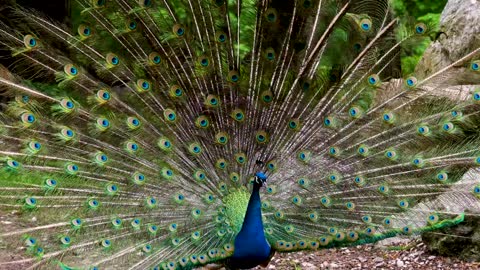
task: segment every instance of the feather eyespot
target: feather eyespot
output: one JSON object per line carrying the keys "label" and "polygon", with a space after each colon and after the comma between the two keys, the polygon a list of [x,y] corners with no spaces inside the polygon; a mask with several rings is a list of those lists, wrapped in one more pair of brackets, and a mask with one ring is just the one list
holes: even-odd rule
{"label": "feather eyespot", "polygon": [[200,116],[196,118],[198,119],[195,120],[195,124],[198,128],[202,128],[204,129],[209,127],[210,126],[210,122],[208,117],[203,115]]}
{"label": "feather eyespot", "polygon": [[172,143],[168,138],[164,137],[158,140],[157,144],[160,149],[164,151],[170,151],[172,148]]}
{"label": "feather eyespot", "polygon": [[425,34],[427,30],[427,26],[423,23],[419,23],[417,24],[416,24],[414,28],[415,28],[415,32],[417,35],[421,35]]}
{"label": "feather eyespot", "polygon": [[68,163],[65,167],[66,172],[71,175],[76,175],[78,173],[79,169],[78,165],[71,163],[69,165]]}
{"label": "feather eyespot", "polygon": [[370,75],[367,79],[368,84],[372,86],[379,86],[381,83],[380,77],[376,74],[371,74],[373,75]]}
{"label": "feather eyespot", "polygon": [[72,227],[75,229],[79,229],[83,224],[83,223],[82,219],[78,218],[73,218],[75,219],[72,219],[70,223],[71,223]]}
{"label": "feather eyespot", "polygon": [[356,119],[360,118],[363,114],[363,112],[360,107],[354,106],[349,109],[349,114],[352,118]]}
{"label": "feather eyespot", "polygon": [[382,119],[383,117],[383,121],[389,124],[393,124],[395,121],[395,115],[391,112],[386,112],[385,114],[384,112]]}
{"label": "feather eyespot", "polygon": [[408,77],[405,81],[405,82],[407,86],[407,87],[411,87],[411,88],[416,86],[418,82],[417,78],[413,77]]}
{"label": "feather eyespot", "polygon": [[140,185],[144,183],[146,179],[145,175],[141,173],[136,172],[136,173],[133,174],[132,179],[134,183],[135,184]]}
{"label": "feather eyespot", "polygon": [[75,136],[75,132],[72,130],[68,128],[62,128],[60,134],[61,132],[61,136],[65,141],[69,141],[72,140]]}
{"label": "feather eyespot", "polygon": [[232,83],[236,83],[240,80],[240,76],[238,72],[234,70],[233,70],[228,73],[228,80]]}
{"label": "feather eyespot", "polygon": [[184,94],[184,92],[182,88],[178,85],[172,85],[169,90],[169,93],[170,97],[175,98],[179,98],[183,96]]}
{"label": "feather eyespot", "polygon": [[474,187],[473,190],[473,194],[478,197],[480,197],[480,185],[478,185]]}
{"label": "feather eyespot", "polygon": [[274,52],[273,48],[268,48],[265,52],[265,58],[269,61],[271,61],[275,60],[275,50]]}
{"label": "feather eyespot", "polygon": [[100,165],[101,165],[105,164],[108,160],[108,156],[101,152],[97,152],[99,153],[95,154],[95,162]]}
{"label": "feather eyespot", "polygon": [[426,136],[430,134],[430,128],[428,126],[424,125],[417,127],[417,133],[421,135]]}
{"label": "feather eyespot", "polygon": [[227,133],[223,132],[220,132],[215,135],[215,140],[218,144],[222,145],[226,145],[228,141],[228,137]]}
{"label": "feather eyespot", "polygon": [[212,94],[208,94],[205,100],[205,105],[208,107],[213,108],[217,108],[221,103],[221,102],[218,96]]}
{"label": "feather eyespot", "polygon": [[147,92],[145,91],[150,91],[152,86],[150,82],[148,80],[142,79],[138,79],[136,83],[136,90],[140,93]]}
{"label": "feather eyespot", "polygon": [[117,185],[113,184],[107,184],[105,188],[106,194],[110,196],[116,195],[118,193],[119,189]]}
{"label": "feather eyespot", "polygon": [[179,24],[177,24],[173,26],[172,30],[174,34],[178,37],[180,37],[184,36],[185,32],[185,28],[181,25]]}
{"label": "feather eyespot", "polygon": [[472,62],[470,65],[471,70],[476,71],[478,71],[476,72],[480,71],[480,60],[479,60]]}
{"label": "feather eyespot", "polygon": [[152,5],[152,0],[138,0],[139,5],[142,7],[151,7]]}
{"label": "feather eyespot", "polygon": [[370,31],[372,27],[372,21],[370,20],[371,19],[366,18],[362,19],[359,23],[361,29],[366,32]]}
{"label": "feather eyespot", "polygon": [[108,53],[105,58],[106,62],[108,67],[113,67],[119,65],[120,61],[119,57],[116,54],[112,53]]}
{"label": "feather eyespot", "polygon": [[265,18],[266,18],[268,22],[273,23],[277,21],[278,15],[277,11],[273,8],[268,8],[266,12],[265,13]]}
{"label": "feather eyespot", "polygon": [[60,101],[60,104],[64,110],[64,111],[68,112],[72,111],[75,107],[75,105],[72,101],[72,100],[65,98]]}
{"label": "feather eyespot", "polygon": [[442,125],[442,130],[448,133],[453,133],[455,130],[455,126],[454,124],[450,122],[447,122]]}
{"label": "feather eyespot", "polygon": [[24,112],[26,113],[22,113],[20,117],[23,124],[23,126],[28,127],[32,125],[36,122],[36,118],[35,115],[29,112]]}
{"label": "feather eyespot", "polygon": [[106,0],[91,0],[91,2],[93,6],[93,7],[97,8],[104,7],[106,4]]}
{"label": "feather eyespot", "polygon": [[208,67],[210,63],[209,59],[208,58],[204,56],[205,57],[201,57],[198,59],[198,63],[199,63],[201,67]]}
{"label": "feather eyespot", "polygon": [[25,35],[23,40],[24,42],[25,47],[28,49],[33,49],[37,47],[39,42],[38,41],[38,40],[35,36],[31,35]]}
{"label": "feather eyespot", "polygon": [[257,131],[255,135],[256,142],[260,144],[264,144],[268,142],[269,141],[269,137],[267,132],[262,130],[258,131]]}
{"label": "feather eyespot", "polygon": [[134,218],[130,223],[133,229],[139,229],[141,224],[141,220],[138,218]]}
{"label": "feather eyespot", "polygon": [[167,122],[172,123],[176,122],[177,118],[177,116],[174,110],[170,109],[166,109],[163,114],[164,114],[164,118]]}
{"label": "feather eyespot", "polygon": [[352,202],[348,202],[346,203],[345,204],[345,208],[346,206],[347,210],[353,211],[355,208],[355,204]]}
{"label": "feather eyespot", "polygon": [[96,126],[97,130],[103,132],[107,130],[111,125],[109,120],[105,118],[101,117],[96,120]]}
{"label": "feather eyespot", "polygon": [[71,244],[71,238],[67,236],[63,236],[60,238],[60,242],[64,245],[67,246]]}
{"label": "feather eyespot", "polygon": [[236,109],[232,111],[231,116],[235,121],[239,122],[243,122],[245,118],[245,114],[244,114],[243,110],[239,109]]}
{"label": "feather eyespot", "polygon": [[55,189],[57,186],[57,181],[54,179],[46,179],[44,182],[44,187],[47,191],[51,191]]}
{"label": "feather eyespot", "polygon": [[473,93],[472,96],[474,101],[480,101],[480,91],[477,91]]}
{"label": "feather eyespot", "polygon": [[388,217],[384,219],[382,223],[383,223],[383,225],[387,227],[391,227],[393,222],[392,222],[391,218],[388,218]]}
{"label": "feather eyespot", "polygon": [[72,64],[68,64],[64,66],[64,71],[66,75],[72,78],[77,76],[78,74],[79,76],[79,71],[77,67]]}
{"label": "feather eyespot", "polygon": [[273,94],[272,92],[267,90],[267,91],[262,92],[260,96],[263,103],[268,104],[272,102],[273,100]]}
{"label": "feather eyespot", "polygon": [[77,29],[77,31],[81,39],[85,39],[89,38],[92,34],[92,30],[89,26],[81,24]]}
{"label": "feather eyespot", "polygon": [[220,159],[218,159],[215,164],[217,168],[223,170],[227,168],[228,164],[226,160],[222,158]]}
{"label": "feather eyespot", "polygon": [[220,43],[225,43],[227,39],[227,35],[223,32],[220,32],[216,34],[216,41]]}
{"label": "feather eyespot", "polygon": [[141,123],[139,119],[135,117],[128,117],[126,121],[127,123],[127,125],[130,130],[134,130],[140,127]]}

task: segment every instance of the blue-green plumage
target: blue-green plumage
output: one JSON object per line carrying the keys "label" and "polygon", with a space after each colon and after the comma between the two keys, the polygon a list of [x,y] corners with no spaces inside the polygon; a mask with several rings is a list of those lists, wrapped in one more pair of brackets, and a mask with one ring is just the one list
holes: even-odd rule
{"label": "blue-green plumage", "polygon": [[265,237],[261,211],[260,188],[266,180],[267,177],[261,172],[255,174],[256,175],[251,196],[249,201],[247,210],[241,230],[235,239],[234,248],[235,246],[234,253],[230,260],[229,265],[230,267],[235,269],[239,268],[242,269],[251,268],[263,263],[269,259],[271,251],[271,248]]}

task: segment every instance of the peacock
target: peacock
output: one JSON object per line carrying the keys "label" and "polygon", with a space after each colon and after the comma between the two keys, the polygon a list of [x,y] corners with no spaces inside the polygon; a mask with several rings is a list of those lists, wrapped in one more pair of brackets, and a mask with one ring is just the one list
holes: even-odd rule
{"label": "peacock", "polygon": [[[0,145],[0,215],[10,219],[0,227],[0,252],[13,255],[0,263],[1,269],[191,269],[206,265],[238,270],[267,265],[275,252],[292,252],[361,245],[400,235],[412,235],[460,224],[480,197],[480,181],[464,177],[480,166],[480,89],[471,91],[468,97],[436,94],[447,89],[461,76],[480,79],[480,47],[429,75],[402,74],[398,66],[403,51],[431,37],[437,31],[432,24],[394,17],[388,0],[239,0],[71,0],[69,22],[60,23],[39,12],[16,4],[3,4],[0,25],[1,68]],[[434,199],[441,197],[443,206]]]}

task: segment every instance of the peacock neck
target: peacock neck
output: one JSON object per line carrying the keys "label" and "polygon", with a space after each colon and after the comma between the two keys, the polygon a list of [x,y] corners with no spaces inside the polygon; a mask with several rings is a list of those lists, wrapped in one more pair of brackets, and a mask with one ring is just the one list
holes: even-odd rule
{"label": "peacock neck", "polygon": [[263,235],[263,225],[261,212],[260,185],[255,183],[253,187],[252,193],[250,197],[247,209],[242,227],[241,231],[250,231],[254,230],[256,231],[261,229]]}
{"label": "peacock neck", "polygon": [[249,201],[242,227],[235,239],[235,246],[234,253],[230,261],[230,266],[235,269],[245,269],[254,267],[268,260],[270,256],[271,248],[265,237],[261,211],[260,184],[255,183]]}

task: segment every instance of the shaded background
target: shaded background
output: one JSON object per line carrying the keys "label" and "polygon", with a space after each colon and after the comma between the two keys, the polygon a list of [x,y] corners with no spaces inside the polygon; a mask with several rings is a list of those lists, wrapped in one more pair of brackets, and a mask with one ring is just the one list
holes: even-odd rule
{"label": "shaded background", "polygon": [[[433,27],[438,27],[440,15],[448,0],[392,0],[392,7],[397,16],[402,18],[411,17],[418,21],[421,21]],[[16,0],[17,3],[25,7],[30,7],[40,11],[51,18],[70,26],[72,24],[69,20],[70,6],[70,0]],[[416,46],[404,49],[401,60],[402,72],[405,75],[413,72],[416,65],[431,41],[426,40],[426,41]],[[281,0],[276,0],[282,3],[280,8],[288,8],[289,5],[284,4],[289,1]],[[434,40],[437,36],[432,36],[430,40]],[[9,2],[15,2],[15,0],[6,0]]]}

